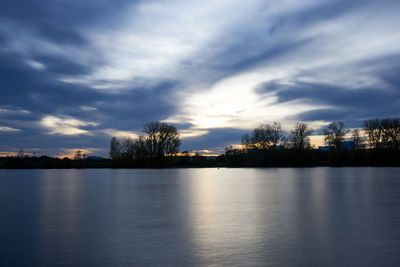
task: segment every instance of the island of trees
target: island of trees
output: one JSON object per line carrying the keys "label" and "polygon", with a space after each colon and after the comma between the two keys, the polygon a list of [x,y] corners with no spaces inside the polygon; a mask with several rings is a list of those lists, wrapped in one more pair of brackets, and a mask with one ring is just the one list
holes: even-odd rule
{"label": "island of trees", "polygon": [[400,118],[386,118],[365,120],[362,125],[363,135],[359,129],[347,130],[343,122],[333,121],[323,130],[326,146],[316,148],[311,145],[310,138],[314,131],[305,123],[298,122],[288,135],[285,135],[280,123],[263,124],[243,136],[240,147],[226,147],[225,153],[218,156],[202,156],[198,154],[193,155],[187,152],[179,153],[179,148],[181,143],[179,133],[176,127],[163,122],[151,122],[144,125],[142,132],[137,138],[126,137],[122,138],[111,137],[109,153],[110,158],[85,157],[78,150],[73,160],[66,158],[62,159],[46,157],[25,157],[21,151],[14,157],[0,157],[0,168],[100,168],[109,167],[148,168],[181,167],[300,167],[323,166],[400,166]]}

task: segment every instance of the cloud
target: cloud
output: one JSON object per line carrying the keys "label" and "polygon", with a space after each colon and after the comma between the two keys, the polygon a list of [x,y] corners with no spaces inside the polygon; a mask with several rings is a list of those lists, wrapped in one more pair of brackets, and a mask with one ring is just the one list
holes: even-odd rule
{"label": "cloud", "polygon": [[287,103],[294,100],[301,100],[306,103],[318,103],[328,106],[328,108],[318,109],[300,113],[292,118],[308,121],[321,120],[327,121],[338,120],[348,121],[355,127],[360,127],[360,120],[375,117],[399,116],[398,105],[400,102],[400,91],[396,88],[354,88],[342,87],[334,85],[314,83],[294,82],[290,84],[283,84],[272,82],[264,86],[262,92],[268,94],[273,93],[277,98],[277,103]]}
{"label": "cloud", "polygon": [[78,4],[67,0],[53,1],[39,0],[29,4],[25,3],[20,3],[10,0],[3,0],[0,4],[0,17],[4,20],[11,21],[16,24],[21,25],[21,28],[29,28],[34,31],[39,37],[59,44],[78,45],[82,45],[86,44],[85,34],[83,29],[90,26],[94,23],[101,24],[100,18],[117,19],[116,13],[120,13],[126,7],[140,1],[130,1],[118,0],[114,1],[96,0],[89,0]]}
{"label": "cloud", "polygon": [[77,127],[84,126],[97,126],[99,123],[91,122],[87,122],[70,117],[64,116],[59,117],[48,115],[43,118],[40,122],[40,125],[48,130],[50,134],[71,135],[76,135],[85,134],[89,135],[93,134],[89,131]]}
{"label": "cloud", "polygon": [[184,139],[188,138],[192,138],[200,136],[207,134],[208,134],[209,131],[208,130],[192,129],[185,129],[183,130],[179,130],[180,138]]}
{"label": "cloud", "polygon": [[79,109],[86,111],[95,111],[98,109],[96,108],[91,106],[83,105],[79,107],[81,108]]}
{"label": "cloud", "polygon": [[120,138],[127,137],[134,138],[132,139],[138,138],[138,134],[134,132],[130,131],[126,131],[114,129],[106,129],[101,131],[105,132],[104,133],[111,137],[116,137]]}
{"label": "cloud", "polygon": [[38,70],[42,70],[46,69],[46,66],[40,62],[33,60],[26,60],[25,63],[29,66],[33,68]]}
{"label": "cloud", "polygon": [[[128,87],[128,83],[137,83],[143,80],[147,83],[159,79],[169,80],[182,79],[182,75],[186,75],[184,61],[191,58],[202,49],[206,48],[207,44],[223,30],[224,24],[235,19],[238,15],[238,11],[231,7],[233,2],[227,1],[212,2],[207,1],[195,4],[184,1],[173,1],[169,6],[163,2],[145,1],[127,9],[125,17],[110,27],[87,29],[86,35],[94,50],[101,54],[105,63],[89,74],[65,78],[64,81],[76,84],[83,84],[96,89],[113,90]],[[225,9],[233,11],[229,17],[216,17],[216,13]]]}
{"label": "cloud", "polygon": [[10,127],[4,126],[0,126],[0,132],[13,132],[20,131],[20,129],[18,129]]}
{"label": "cloud", "polygon": [[[180,103],[181,111],[178,115],[173,115],[166,120],[178,123],[189,122],[200,129],[221,128],[225,128],[229,127],[234,128],[247,129],[255,127],[260,123],[284,120],[288,117],[303,112],[324,107],[322,103],[313,103],[305,104],[295,99],[289,102],[277,105],[276,100],[276,96],[272,95],[260,96],[255,89],[260,82],[266,79],[266,76],[251,72],[241,75],[237,75],[223,80],[210,89],[206,89],[202,90],[198,93],[192,94],[185,99]],[[268,117],[264,116],[268,113]]]}
{"label": "cloud", "polygon": [[[138,138],[140,131],[139,133],[131,131],[120,130],[116,129],[106,129],[102,130],[99,130],[111,137],[115,137],[124,138],[122,137]],[[204,135],[208,133],[208,130],[192,129],[188,128],[190,129],[184,129],[178,130],[181,139],[193,138]]]}
{"label": "cloud", "polygon": [[29,110],[21,109],[13,107],[5,106],[1,107],[0,105],[0,114],[30,114],[31,112]]}

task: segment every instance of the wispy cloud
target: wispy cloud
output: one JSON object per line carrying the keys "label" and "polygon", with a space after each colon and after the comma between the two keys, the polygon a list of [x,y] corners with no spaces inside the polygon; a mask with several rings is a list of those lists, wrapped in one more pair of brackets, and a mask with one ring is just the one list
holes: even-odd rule
{"label": "wispy cloud", "polygon": [[99,123],[92,122],[88,122],[76,119],[71,117],[66,116],[62,116],[58,117],[49,115],[43,118],[40,122],[40,125],[47,129],[50,134],[71,135],[77,135],[84,134],[91,135],[92,133],[87,130],[79,128],[77,127],[92,126],[97,126]]}
{"label": "wispy cloud", "polygon": [[86,111],[95,111],[98,109],[96,108],[91,106],[83,105],[79,107],[81,108],[79,109]]}
{"label": "wispy cloud", "polygon": [[31,112],[29,110],[21,109],[13,107],[0,107],[0,114],[30,114]]}
{"label": "wispy cloud", "polygon": [[183,130],[179,130],[180,137],[184,139],[188,138],[192,138],[208,134],[209,131],[208,130],[194,129],[185,129]]}
{"label": "wispy cloud", "polygon": [[121,138],[126,137],[134,138],[134,139],[138,137],[138,134],[136,132],[128,131],[113,129],[103,129],[105,130],[100,130],[109,136],[112,137],[117,137]]}
{"label": "wispy cloud", "polygon": [[0,132],[17,132],[21,130],[19,129],[18,129],[6,126],[0,126]]}

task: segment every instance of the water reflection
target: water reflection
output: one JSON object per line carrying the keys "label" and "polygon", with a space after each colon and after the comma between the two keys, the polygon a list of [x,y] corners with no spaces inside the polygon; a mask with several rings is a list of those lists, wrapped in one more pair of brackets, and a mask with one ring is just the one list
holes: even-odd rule
{"label": "water reflection", "polygon": [[[244,177],[236,170],[197,169],[191,171],[190,183],[187,189],[191,197],[187,199],[190,223],[189,223],[194,245],[197,253],[201,258],[201,262],[206,265],[213,264],[233,264],[232,260],[236,260],[237,265],[239,258],[244,264],[248,259],[246,253],[250,248],[254,248],[258,240],[259,225],[262,207],[258,204],[258,196],[261,192],[257,186],[256,179],[250,178],[246,183],[241,186],[234,186]],[[181,175],[185,176],[189,175],[186,171],[182,171]],[[232,256],[241,254],[241,257],[234,257]],[[252,170],[247,170],[246,172],[252,172]]]}
{"label": "water reflection", "polygon": [[[176,266],[227,265],[255,266],[394,266],[400,262],[400,249],[398,245],[400,238],[400,215],[398,209],[400,202],[400,181],[397,168],[306,168],[302,169],[178,169],[156,170],[54,170],[0,171],[0,233],[4,245],[0,250],[0,266],[69,266],[82,265],[109,266],[125,266],[172,265]],[[17,258],[22,253],[26,256]]]}
{"label": "water reflection", "polygon": [[170,265],[185,266],[194,262],[193,255],[187,223],[186,212],[187,207],[183,200],[185,193],[178,178],[178,170],[139,170],[132,172],[132,170],[115,170],[110,189],[113,206],[110,211],[116,222],[110,228],[113,237],[109,245],[115,248],[112,252],[114,262],[130,265],[152,265],[161,263]]}
{"label": "water reflection", "polygon": [[360,177],[360,169],[354,168],[333,169],[329,168],[315,168],[313,169],[253,169],[195,170],[190,173],[193,180],[188,189],[192,197],[188,201],[190,208],[190,224],[195,248],[203,264],[246,265],[251,262],[257,265],[270,266],[282,265],[311,266],[334,266],[350,264],[357,266],[374,266],[380,252],[371,249],[370,244],[376,242],[370,237],[381,238],[388,232],[375,227],[374,222],[380,218],[371,217],[370,210],[375,203],[369,194],[371,179],[363,179],[363,176],[373,176],[375,180],[385,178],[374,169],[363,169]]}
{"label": "water reflection", "polygon": [[[41,254],[41,265],[51,265],[60,263],[71,265],[80,264],[85,258],[81,253],[85,251],[83,236],[91,233],[87,219],[89,215],[87,208],[87,197],[88,191],[85,182],[86,182],[85,173],[80,170],[69,169],[64,171],[56,170],[41,170],[39,182],[40,184],[40,228],[41,242],[40,246]],[[97,187],[93,185],[93,190]]]}

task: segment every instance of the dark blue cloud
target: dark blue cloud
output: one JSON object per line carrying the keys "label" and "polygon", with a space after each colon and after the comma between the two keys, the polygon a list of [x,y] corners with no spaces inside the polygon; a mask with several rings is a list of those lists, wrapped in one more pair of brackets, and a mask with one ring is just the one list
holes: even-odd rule
{"label": "dark blue cloud", "polygon": [[282,85],[276,93],[279,103],[282,103],[294,100],[303,100],[312,104],[332,105],[338,107],[358,109],[380,109],[384,108],[388,109],[395,99],[399,99],[400,95],[400,92],[396,90],[385,90],[381,88],[361,88],[355,89],[320,83],[312,83],[298,82],[293,85]]}
{"label": "dark blue cloud", "polygon": [[85,65],[77,62],[72,61],[70,58],[52,55],[43,55],[37,54],[39,55],[32,55],[32,59],[43,64],[44,64],[45,68],[49,75],[80,75],[89,74],[92,69],[92,66]]}
{"label": "dark blue cloud", "polygon": [[[300,41],[292,41],[269,47],[267,43],[260,43],[254,48],[254,41],[249,38],[244,38],[238,43],[233,44],[217,55],[213,55],[220,60],[211,62],[210,65],[216,69],[230,74],[235,73],[267,63],[277,58],[281,57],[301,48],[312,41],[312,40],[308,38]],[[262,39],[264,42],[269,40],[267,39]]]}
{"label": "dark blue cloud", "polygon": [[[34,109],[43,112],[51,112],[64,105],[83,104],[89,101],[94,101],[105,98],[102,94],[81,86],[76,86],[58,81],[52,66],[49,71],[36,70],[25,63],[22,57],[14,53],[0,53],[0,71],[2,74],[0,78],[2,98],[0,100],[0,105],[14,105],[22,107],[29,110]],[[59,58],[58,61],[62,66],[61,62],[65,62],[64,58]],[[53,64],[57,67],[57,64],[54,58]]]}
{"label": "dark blue cloud", "polygon": [[351,1],[343,0],[337,0],[335,1],[322,1],[308,8],[301,9],[300,11],[296,10],[282,15],[277,18],[277,22],[270,27],[270,32],[275,33],[279,33],[283,30],[294,29],[298,29],[315,24],[319,24],[330,20],[339,18],[348,14],[364,8],[368,6],[373,9],[376,5],[379,10],[383,6],[390,7],[398,1],[393,0],[385,1],[386,2],[377,4],[377,2],[373,0],[355,0]]}
{"label": "dark blue cloud", "polygon": [[[377,87],[357,88],[355,89],[342,86],[319,83],[293,82],[289,85],[276,82],[272,82],[265,84],[257,91],[262,95],[266,93],[274,93],[277,97],[277,103],[284,103],[295,100],[301,100],[305,103],[309,103],[313,105],[325,105],[333,108],[326,108],[313,110],[301,113],[291,118],[301,121],[336,121],[338,120],[346,122],[348,127],[361,127],[362,120],[375,117],[400,116],[399,106],[400,102],[400,84],[394,79],[390,79],[390,88]],[[392,77],[393,73],[397,72],[397,69],[392,69],[392,73],[384,74]]]}
{"label": "dark blue cloud", "polygon": [[116,95],[110,94],[107,95],[107,99],[103,102],[93,104],[104,116],[109,118],[107,122],[108,127],[124,130],[137,130],[141,129],[144,123],[149,121],[162,120],[176,111],[176,102],[171,98],[171,94],[177,85],[173,82],[166,82],[157,85],[151,88],[147,88],[143,89],[137,88]]}
{"label": "dark blue cloud", "polygon": [[264,10],[262,8],[252,19],[252,24],[240,26],[224,33],[219,38],[210,44],[211,50],[202,50],[195,58],[204,58],[203,62],[199,64],[194,64],[188,60],[183,63],[188,67],[196,70],[211,69],[212,71],[205,74],[210,83],[214,83],[222,79],[241,72],[255,67],[272,65],[279,62],[280,58],[287,57],[319,40],[319,35],[310,37],[309,34],[302,38],[296,35],[304,29],[305,29],[343,17],[354,12],[366,10],[370,11],[373,10],[378,17],[381,10],[385,10],[395,8],[400,8],[399,2],[395,0],[391,0],[379,3],[373,0],[357,0],[353,1],[341,0],[336,0],[332,1],[324,1],[316,3],[307,8],[289,9],[290,11],[274,15],[263,16],[263,11],[269,9],[271,5],[275,5],[268,2],[265,3]]}
{"label": "dark blue cloud", "polygon": [[6,39],[5,35],[4,35],[0,33],[0,47],[4,46],[5,44],[7,39]]}
{"label": "dark blue cloud", "polygon": [[4,0],[0,2],[0,18],[9,20],[13,22],[21,24],[25,27],[35,30],[45,38],[58,43],[67,44],[82,45],[87,42],[85,35],[80,29],[84,26],[103,23],[103,19],[116,19],[119,13],[123,12],[124,8],[140,1],[116,0],[109,1],[99,0],[91,0],[78,2],[65,0],[54,1],[48,0],[38,0],[33,2],[26,0],[12,1],[14,0]]}
{"label": "dark blue cloud", "polygon": [[[0,151],[15,151],[19,148],[25,148],[28,153],[30,148],[40,148],[49,153],[56,153],[58,147],[65,148],[77,148],[94,147],[107,148],[110,136],[103,134],[101,129],[114,128],[120,130],[139,131],[144,123],[148,121],[161,120],[176,111],[174,100],[168,97],[177,84],[173,82],[164,82],[145,88],[129,88],[119,93],[95,90],[88,87],[62,82],[56,78],[62,74],[84,73],[88,70],[63,58],[42,56],[35,59],[45,63],[47,67],[45,70],[37,70],[25,63],[23,57],[13,53],[0,53],[0,79],[1,89],[0,108],[11,111],[0,113],[0,126],[8,126],[22,130],[17,132],[0,132],[1,142]],[[91,127],[94,135],[81,135],[73,136],[51,135],[47,134],[47,130],[39,125],[40,120],[47,115],[62,116],[66,115],[80,120],[100,123],[98,127]],[[96,108],[93,111],[82,109],[82,105]],[[14,112],[13,110],[23,109],[30,112]]]}

